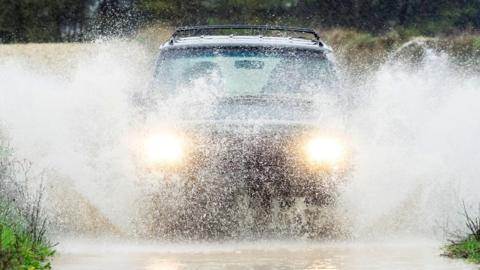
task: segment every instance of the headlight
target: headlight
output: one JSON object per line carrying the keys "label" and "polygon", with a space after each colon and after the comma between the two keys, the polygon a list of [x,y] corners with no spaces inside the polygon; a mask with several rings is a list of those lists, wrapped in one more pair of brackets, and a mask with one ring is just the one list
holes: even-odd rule
{"label": "headlight", "polygon": [[161,134],[157,134],[152,136],[147,139],[144,146],[147,162],[151,164],[168,165],[173,165],[178,163],[182,160],[184,153],[184,149],[183,141],[176,134],[170,133],[165,133]]}
{"label": "headlight", "polygon": [[306,149],[306,154],[309,161],[314,164],[325,165],[332,165],[337,163],[343,160],[345,150],[343,144],[339,140],[335,138],[325,137],[315,137],[307,141]]}

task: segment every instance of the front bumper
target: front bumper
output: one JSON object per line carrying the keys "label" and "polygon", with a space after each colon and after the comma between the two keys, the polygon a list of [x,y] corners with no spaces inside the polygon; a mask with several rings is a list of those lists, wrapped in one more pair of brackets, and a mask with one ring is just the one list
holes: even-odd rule
{"label": "front bumper", "polygon": [[232,127],[220,129],[204,127],[200,129],[196,128],[185,129],[179,132],[182,136],[184,154],[181,160],[175,164],[148,164],[148,169],[152,172],[157,172],[165,174],[176,174],[192,178],[197,177],[200,172],[218,175],[234,175],[238,178],[247,179],[251,181],[278,181],[285,179],[304,181],[314,179],[325,179],[342,177],[350,171],[349,153],[345,153],[343,158],[334,163],[313,163],[308,160],[305,149],[306,142],[312,135],[311,129],[299,128],[259,128],[246,130],[238,127]]}

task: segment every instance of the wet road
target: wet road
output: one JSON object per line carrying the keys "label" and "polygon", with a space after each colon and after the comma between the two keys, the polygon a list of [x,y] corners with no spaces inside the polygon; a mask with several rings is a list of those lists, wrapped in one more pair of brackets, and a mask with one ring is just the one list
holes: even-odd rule
{"label": "wet road", "polygon": [[60,255],[54,260],[54,269],[67,270],[78,270],[82,269],[97,270],[103,269],[156,270],[205,269],[253,269],[257,270],[280,269],[307,269],[311,270],[326,269],[433,269],[437,270],[448,269],[479,269],[474,266],[455,260],[451,260],[440,256],[439,242],[419,242],[412,244],[407,241],[388,243],[375,242],[371,243],[321,243],[299,242],[273,242],[235,243],[163,244],[152,244],[125,242],[103,242],[96,240],[89,241],[70,241],[59,246]]}

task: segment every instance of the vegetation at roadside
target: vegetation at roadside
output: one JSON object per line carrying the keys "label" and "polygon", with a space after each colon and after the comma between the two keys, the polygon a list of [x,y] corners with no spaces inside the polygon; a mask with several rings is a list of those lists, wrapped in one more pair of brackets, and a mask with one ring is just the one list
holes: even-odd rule
{"label": "vegetation at roadside", "polygon": [[463,235],[457,233],[454,235],[454,239],[450,241],[451,243],[445,247],[447,257],[458,258],[465,259],[471,262],[475,263],[480,264],[480,209],[477,217],[470,215],[465,207],[464,208],[465,223],[467,230],[468,228],[466,235],[462,236]]}
{"label": "vegetation at roadside", "polygon": [[[163,23],[169,25],[202,24],[283,24],[295,26],[321,27],[322,29],[345,28],[382,35],[394,31],[404,36],[414,36],[423,35],[432,36],[441,34],[454,35],[465,32],[476,33],[480,28],[480,0],[386,0],[382,1],[372,0],[210,0],[40,0],[0,0],[0,42],[49,42],[89,40],[100,35],[123,35],[131,33],[151,23]],[[363,40],[368,41],[371,37],[364,35]]]}
{"label": "vegetation at roadside", "polygon": [[[83,0],[79,1],[65,0],[20,1],[0,0],[0,42],[44,42],[79,41],[91,40],[99,36],[114,36],[131,37],[145,44],[151,53],[156,53],[159,44],[167,39],[175,26],[189,24],[282,24],[294,26],[309,26],[315,28],[326,42],[334,48],[339,63],[354,74],[362,74],[376,68],[389,59],[393,53],[406,43],[413,40],[418,44],[426,44],[429,49],[446,52],[453,62],[480,72],[480,1],[466,0],[448,1],[444,0],[424,1],[409,0],[363,1],[271,0],[267,1],[249,0],[240,1],[226,0]],[[410,59],[421,59],[426,47],[414,45],[410,47]]]}
{"label": "vegetation at roadside", "polygon": [[480,264],[480,240],[476,239],[473,237],[469,237],[462,241],[456,242],[452,244],[447,247],[447,253],[449,257],[456,258],[462,258],[474,263]]}
{"label": "vegetation at roadside", "polygon": [[0,137],[0,269],[11,270],[42,270],[51,268],[49,260],[54,254],[53,245],[47,240],[46,236],[47,220],[42,208],[42,188],[33,193],[29,191],[29,185],[33,184],[35,176],[31,175],[31,164],[27,161],[19,161],[14,159],[11,150],[7,147],[1,144],[2,142]]}
{"label": "vegetation at roadside", "polygon": [[30,234],[22,229],[14,225],[10,225],[0,224],[0,269],[10,270],[11,269],[20,269],[31,270],[36,269],[40,270],[52,268],[48,259],[54,255],[54,251],[50,245],[33,240]]}

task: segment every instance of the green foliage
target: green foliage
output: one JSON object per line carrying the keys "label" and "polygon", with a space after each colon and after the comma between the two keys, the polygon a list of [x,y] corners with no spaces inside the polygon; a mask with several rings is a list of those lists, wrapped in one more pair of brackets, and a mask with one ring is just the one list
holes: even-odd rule
{"label": "green foliage", "polygon": [[2,38],[2,34],[16,41],[25,42],[34,41],[41,42],[56,41],[62,39],[69,40],[71,33],[75,34],[75,31],[71,32],[66,31],[62,32],[62,29],[70,25],[78,23],[84,23],[87,19],[85,14],[87,1],[63,0],[58,1],[54,0],[0,0],[0,39]]}
{"label": "green foliage", "polygon": [[10,148],[2,144],[2,139],[0,136],[0,269],[4,270],[36,270],[51,269],[49,258],[54,255],[54,250],[45,237],[46,227],[46,219],[44,218],[41,206],[42,198],[42,189],[33,197],[26,187],[27,181],[32,180],[29,173],[30,169],[28,162],[19,162],[14,159],[12,151]]}
{"label": "green foliage", "polygon": [[88,39],[97,35],[122,34],[131,32],[144,23],[161,22],[172,25],[233,23],[238,24],[282,24],[328,28],[337,27],[347,28],[374,33],[385,33],[393,29],[406,35],[423,35],[454,34],[464,31],[477,31],[480,27],[480,0],[434,0],[430,1],[410,0],[340,0],[169,0],[0,0],[0,42],[18,41],[22,42],[37,41],[67,41]]}
{"label": "green foliage", "polygon": [[461,240],[451,241],[452,243],[446,247],[446,255],[455,258],[459,258],[466,259],[471,262],[480,264],[480,205],[478,211],[479,216],[472,216],[468,211],[464,203],[464,211],[465,225],[468,230],[468,235],[464,238],[456,236]]}
{"label": "green foliage", "polygon": [[40,270],[51,269],[50,261],[49,263],[47,259],[54,255],[54,250],[48,245],[33,241],[29,235],[18,231],[19,230],[4,224],[0,224],[0,269],[6,269],[4,270],[14,269],[31,270],[36,269]]}
{"label": "green foliage", "polygon": [[42,270],[51,268],[49,258],[53,256],[55,252],[50,244],[43,237],[35,237],[26,225],[25,218],[20,215],[20,211],[17,206],[9,202],[2,200],[0,203],[0,269],[10,270],[11,269],[33,270],[35,269]]}
{"label": "green foliage", "polygon": [[475,239],[474,237],[469,237],[469,238],[460,242],[449,245],[446,249],[447,255],[453,258],[458,258],[465,259],[471,262],[480,264],[480,241]]}
{"label": "green foliage", "polygon": [[291,23],[314,26],[321,25],[325,27],[345,27],[372,32],[385,32],[392,28],[404,28],[417,29],[420,34],[426,35],[476,29],[480,28],[480,2],[476,0],[436,0],[430,1],[404,0],[387,0],[383,1],[371,0],[362,1],[356,0],[348,1],[326,0],[269,0],[265,1],[255,0],[198,0],[194,1],[182,0],[137,0],[142,10],[154,18],[162,20],[172,20],[177,24],[208,23],[220,22],[241,23]]}

